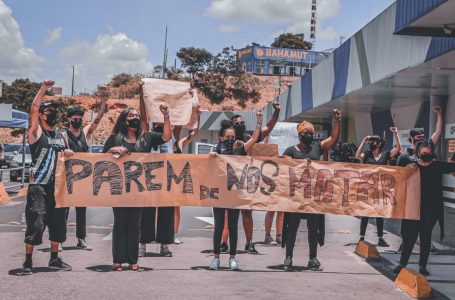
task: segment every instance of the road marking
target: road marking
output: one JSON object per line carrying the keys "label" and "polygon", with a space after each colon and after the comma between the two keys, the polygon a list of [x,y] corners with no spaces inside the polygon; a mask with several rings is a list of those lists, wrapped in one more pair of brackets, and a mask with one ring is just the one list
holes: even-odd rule
{"label": "road marking", "polygon": [[211,225],[214,225],[214,218],[212,217],[195,217],[195,218],[200,220]]}
{"label": "road marking", "polygon": [[22,202],[12,201],[2,206],[6,207],[10,207],[15,206],[21,204],[22,204]]}
{"label": "road marking", "polygon": [[104,239],[103,237],[103,241],[113,240],[112,239],[112,232],[110,232]]}

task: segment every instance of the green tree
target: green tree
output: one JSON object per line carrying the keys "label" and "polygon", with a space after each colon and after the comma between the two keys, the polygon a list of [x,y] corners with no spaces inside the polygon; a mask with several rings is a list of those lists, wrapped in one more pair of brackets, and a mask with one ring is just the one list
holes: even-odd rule
{"label": "green tree", "polygon": [[291,33],[284,33],[279,36],[277,40],[271,44],[272,47],[287,48],[293,49],[310,50],[312,49],[312,43],[304,40],[299,36]]}
{"label": "green tree", "polygon": [[[21,78],[13,81],[11,85],[3,84],[3,93],[0,102],[7,104],[12,104],[13,108],[18,110],[23,111],[28,113],[30,109],[32,101],[40,88],[41,84],[39,83],[33,82],[28,79]],[[50,95],[49,91],[47,94]]]}
{"label": "green tree", "polygon": [[125,73],[121,73],[114,76],[113,77],[111,81],[112,86],[115,87],[119,87],[128,83],[133,80],[133,76],[131,74]]}
{"label": "green tree", "polygon": [[181,62],[181,66],[187,70],[191,75],[193,79],[196,74],[204,71],[208,65],[212,60],[213,55],[207,50],[202,48],[188,47],[183,47],[177,52],[177,56]]}

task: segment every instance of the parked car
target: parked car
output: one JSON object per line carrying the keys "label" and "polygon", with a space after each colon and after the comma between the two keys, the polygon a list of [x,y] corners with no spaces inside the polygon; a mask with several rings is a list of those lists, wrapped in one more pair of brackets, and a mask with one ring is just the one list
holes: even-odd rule
{"label": "parked car", "polygon": [[[25,158],[25,180],[27,180],[29,176],[30,166],[32,162],[32,160],[30,148],[28,144],[26,145]],[[20,149],[13,157],[10,163],[10,168],[15,168],[22,167],[22,157],[23,149]],[[10,173],[10,181],[13,182],[18,181],[18,178],[22,177],[22,169],[17,169],[19,170],[11,170]]]}
{"label": "parked car", "polygon": [[104,146],[102,145],[91,145],[89,149],[89,152],[94,153],[102,153]]}
{"label": "parked car", "polygon": [[22,144],[18,144],[12,143],[14,144],[5,144],[4,147],[3,155],[6,162],[7,167],[11,167],[10,166],[11,161],[15,155],[19,152],[23,145]]}
{"label": "parked car", "polygon": [[211,152],[215,151],[216,145],[206,143],[202,143],[198,142],[196,143],[195,144],[195,154],[207,154]]}

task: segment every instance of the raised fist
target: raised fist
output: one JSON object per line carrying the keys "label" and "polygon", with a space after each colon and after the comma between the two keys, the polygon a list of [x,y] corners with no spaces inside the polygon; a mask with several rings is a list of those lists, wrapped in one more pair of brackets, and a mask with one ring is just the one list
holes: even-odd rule
{"label": "raised fist", "polygon": [[341,118],[342,113],[341,112],[339,109],[333,109],[333,113],[335,120],[340,120]]}
{"label": "raised fist", "polygon": [[51,88],[55,83],[53,80],[46,80],[42,82],[42,87],[45,87],[47,89]]}
{"label": "raised fist", "polygon": [[167,105],[165,104],[161,104],[159,108],[160,108],[161,113],[164,115],[169,115],[169,109]]}
{"label": "raised fist", "polygon": [[398,131],[396,127],[390,127],[390,131],[393,133],[397,133]]}
{"label": "raised fist", "polygon": [[279,102],[273,102],[272,107],[273,105],[274,110],[280,110],[281,106]]}

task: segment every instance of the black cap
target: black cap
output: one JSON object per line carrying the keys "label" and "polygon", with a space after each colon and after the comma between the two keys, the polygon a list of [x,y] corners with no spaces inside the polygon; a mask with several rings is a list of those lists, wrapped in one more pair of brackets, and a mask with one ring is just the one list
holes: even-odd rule
{"label": "black cap", "polygon": [[60,104],[56,102],[52,102],[46,101],[48,102],[42,102],[40,106],[39,111],[41,113],[43,113],[45,109],[49,107],[53,107],[57,109],[60,105]]}
{"label": "black cap", "polygon": [[85,109],[79,106],[74,106],[69,108],[68,107],[67,113],[67,117],[69,118],[75,115],[78,115],[83,116],[85,112]]}
{"label": "black cap", "polygon": [[414,137],[421,134],[424,134],[424,129],[422,128],[414,128],[410,130],[410,137]]}

